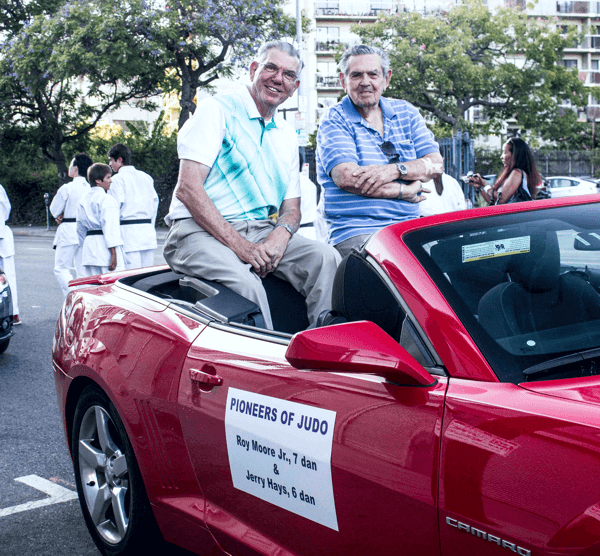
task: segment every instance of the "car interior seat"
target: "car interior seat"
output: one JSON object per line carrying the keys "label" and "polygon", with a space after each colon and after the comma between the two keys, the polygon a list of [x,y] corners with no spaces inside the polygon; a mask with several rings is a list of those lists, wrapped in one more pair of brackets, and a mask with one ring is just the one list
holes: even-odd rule
{"label": "car interior seat", "polygon": [[581,273],[567,272],[561,273],[561,264],[558,237],[555,231],[541,231],[530,234],[531,245],[528,253],[511,255],[507,268],[511,281],[497,285],[484,295],[479,304],[479,322],[493,338],[498,339],[586,322],[600,318],[600,296]]}
{"label": "car interior seat", "polygon": [[323,313],[319,318],[318,327],[352,321],[368,320],[375,323],[399,342],[405,313],[379,274],[367,261],[362,253],[354,251],[343,259],[337,269],[333,284],[332,303],[332,311]]}
{"label": "car interior seat", "polygon": [[505,257],[478,259],[470,261],[464,261],[463,254],[463,248],[478,241],[477,238],[470,238],[468,242],[463,238],[453,238],[447,240],[443,240],[432,246],[430,256],[445,274],[461,299],[465,303],[472,314],[477,315],[480,300],[491,288],[503,282],[508,282],[508,275],[506,270],[507,262]]}

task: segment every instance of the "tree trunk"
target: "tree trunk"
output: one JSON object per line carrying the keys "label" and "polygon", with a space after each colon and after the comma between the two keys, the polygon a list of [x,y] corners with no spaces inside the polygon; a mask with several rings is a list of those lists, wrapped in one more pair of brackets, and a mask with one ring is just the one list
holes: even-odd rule
{"label": "tree trunk", "polygon": [[58,185],[59,187],[63,185],[69,181],[68,172],[68,165],[67,167],[65,156],[62,150],[62,143],[55,143],[53,146],[51,156],[52,154],[52,162],[56,165],[58,174]]}
{"label": "tree trunk", "polygon": [[180,103],[180,114],[178,124],[178,128],[179,130],[195,111],[196,106],[193,101],[196,94],[197,88],[192,86],[191,81],[191,77],[188,72],[184,71],[182,74],[182,89]]}

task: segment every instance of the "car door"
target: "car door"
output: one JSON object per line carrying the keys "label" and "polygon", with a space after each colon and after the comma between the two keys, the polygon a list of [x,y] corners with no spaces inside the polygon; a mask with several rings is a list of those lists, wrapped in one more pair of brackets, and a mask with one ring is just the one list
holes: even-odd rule
{"label": "car door", "polygon": [[562,197],[570,195],[569,190],[573,181],[566,178],[555,178],[549,180],[551,190],[550,192],[552,198]]}
{"label": "car door", "polygon": [[[241,333],[231,328],[208,326],[193,343],[180,384],[179,399],[181,422],[190,457],[206,498],[206,522],[218,542],[229,554],[325,554],[329,556],[418,554],[425,556],[439,554],[437,505],[438,447],[446,379],[438,376],[429,387],[400,385],[371,374],[299,370],[285,361],[287,342],[265,334]],[[341,325],[318,330],[340,330]]]}
{"label": "car door", "polygon": [[[443,556],[467,556],[517,554],[522,556],[543,555],[590,555],[600,553],[600,481],[598,477],[600,434],[597,406],[587,407],[576,388],[561,399],[567,380],[522,384],[480,383],[475,386],[471,381],[452,378],[449,384],[442,436],[440,491],[440,526]],[[587,394],[592,393],[596,401],[599,382],[595,376],[572,382]]]}

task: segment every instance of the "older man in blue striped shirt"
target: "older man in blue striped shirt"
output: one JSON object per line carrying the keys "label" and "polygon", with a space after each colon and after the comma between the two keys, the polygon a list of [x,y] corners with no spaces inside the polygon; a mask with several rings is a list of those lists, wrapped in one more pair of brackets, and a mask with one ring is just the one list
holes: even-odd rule
{"label": "older man in blue striped shirt", "polygon": [[372,233],[390,224],[420,216],[418,204],[429,191],[421,185],[443,171],[443,162],[438,145],[418,110],[406,101],[385,98],[381,96],[390,82],[391,74],[389,57],[382,49],[358,44],[345,51],[340,63],[340,81],[348,96],[329,110],[320,126],[318,135],[317,162],[318,179],[324,191],[324,212],[329,225],[329,240],[343,257],[356,247],[360,247]]}

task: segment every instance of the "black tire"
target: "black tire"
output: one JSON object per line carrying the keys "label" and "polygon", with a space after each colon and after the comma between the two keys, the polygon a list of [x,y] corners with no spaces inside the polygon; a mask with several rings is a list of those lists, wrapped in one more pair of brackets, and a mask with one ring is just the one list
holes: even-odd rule
{"label": "black tire", "polygon": [[0,341],[0,354],[4,353],[7,349],[9,345],[10,341],[10,338]]}
{"label": "black tire", "polygon": [[150,506],[138,465],[125,429],[115,407],[99,387],[92,385],[83,391],[76,408],[73,425],[72,444],[74,471],[81,508],[89,531],[96,545],[105,556],[122,556],[157,553],[162,546],[157,525]]}

